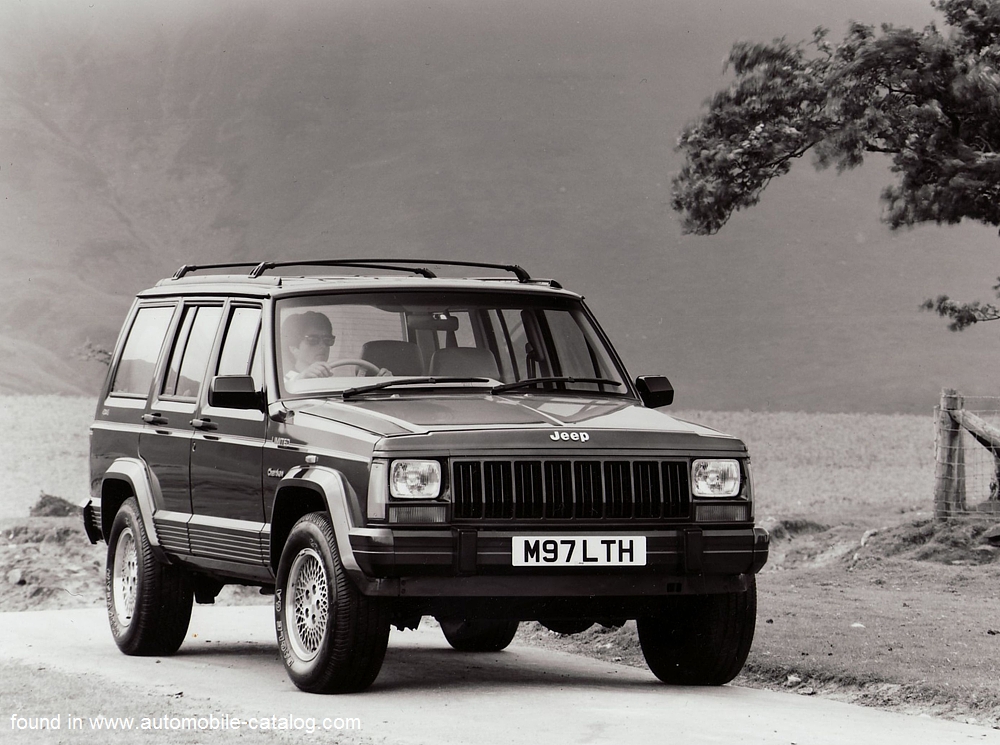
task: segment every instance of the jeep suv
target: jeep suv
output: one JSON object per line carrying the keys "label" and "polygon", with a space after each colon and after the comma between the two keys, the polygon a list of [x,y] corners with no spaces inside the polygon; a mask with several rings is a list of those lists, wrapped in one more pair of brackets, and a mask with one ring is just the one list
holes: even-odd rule
{"label": "jeep suv", "polygon": [[[340,260],[187,266],[138,295],[121,331],[91,429],[91,494],[83,516],[91,542],[107,541],[106,595],[111,634],[125,655],[166,655],[177,651],[186,634],[193,602],[211,603],[225,584],[251,585],[274,594],[274,618],[280,653],[293,684],[310,692],[350,692],[368,688],[380,671],[391,627],[415,628],[423,616],[436,617],[450,646],[466,652],[500,651],[510,643],[521,620],[536,620],[556,633],[579,633],[596,623],[615,627],[635,618],[640,645],[653,674],[666,683],[716,685],[730,681],[743,666],[752,642],[756,612],[755,576],[768,557],[768,533],[755,526],[749,456],[741,440],[660,412],[674,397],[664,376],[631,377],[580,296],[517,266],[445,261],[348,259]],[[472,269],[488,277],[441,278],[441,267]]]}

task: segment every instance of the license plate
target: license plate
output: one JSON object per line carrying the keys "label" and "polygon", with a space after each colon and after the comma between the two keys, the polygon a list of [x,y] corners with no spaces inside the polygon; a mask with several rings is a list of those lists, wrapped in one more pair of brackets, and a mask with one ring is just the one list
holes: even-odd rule
{"label": "license plate", "polygon": [[595,536],[512,536],[512,566],[646,566],[646,536]]}

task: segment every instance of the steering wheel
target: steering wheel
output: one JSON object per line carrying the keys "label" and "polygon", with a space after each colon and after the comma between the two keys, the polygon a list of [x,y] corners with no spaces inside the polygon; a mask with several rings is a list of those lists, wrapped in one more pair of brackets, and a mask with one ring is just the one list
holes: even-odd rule
{"label": "steering wheel", "polygon": [[364,369],[367,374],[375,376],[381,372],[382,368],[366,360],[358,358],[346,358],[327,363],[327,368],[330,370],[344,366],[355,366]]}

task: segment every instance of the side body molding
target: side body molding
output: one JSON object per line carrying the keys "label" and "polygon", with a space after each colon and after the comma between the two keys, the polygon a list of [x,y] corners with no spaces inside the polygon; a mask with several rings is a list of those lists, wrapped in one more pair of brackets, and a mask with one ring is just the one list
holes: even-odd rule
{"label": "side body molding", "polygon": [[107,509],[107,491],[104,485],[109,481],[123,481],[129,484],[138,502],[148,540],[155,556],[164,563],[171,563],[160,543],[153,520],[153,515],[155,510],[154,483],[144,462],[137,458],[119,458],[113,462],[103,476],[101,489],[102,499],[101,511],[102,521],[102,532],[106,538],[109,534],[115,511]]}
{"label": "side body molding", "polygon": [[392,534],[389,530],[364,528],[360,525],[361,517],[355,492],[340,472],[330,468],[319,466],[298,466],[289,470],[277,488],[272,516],[271,539],[272,543],[271,552],[276,567],[281,547],[273,545],[274,539],[283,540],[274,530],[273,517],[282,507],[282,499],[295,499],[295,494],[287,491],[305,489],[317,494],[323,502],[331,520],[341,562],[348,575],[361,592],[366,595],[394,595],[399,580],[368,577],[361,568],[355,556],[351,543],[351,535],[365,535],[392,545]]}

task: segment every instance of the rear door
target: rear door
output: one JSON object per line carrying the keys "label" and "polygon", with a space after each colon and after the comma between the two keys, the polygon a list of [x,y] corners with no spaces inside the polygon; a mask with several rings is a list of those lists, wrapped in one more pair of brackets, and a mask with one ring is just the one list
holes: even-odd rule
{"label": "rear door", "polygon": [[113,362],[105,397],[98,408],[95,421],[91,428],[91,454],[92,497],[99,498],[101,478],[113,462],[119,458],[134,458],[138,456],[140,433],[150,427],[144,421],[155,372],[177,303],[167,301],[139,305],[126,324],[126,330]]}
{"label": "rear door", "polygon": [[139,436],[139,456],[146,462],[159,495],[154,521],[162,543],[171,550],[180,553],[188,552],[187,525],[191,515],[190,470],[190,454],[194,433],[192,424],[203,385],[208,363],[215,345],[223,309],[222,302],[188,302],[183,305],[164,369],[159,377],[145,417],[148,426]]}

